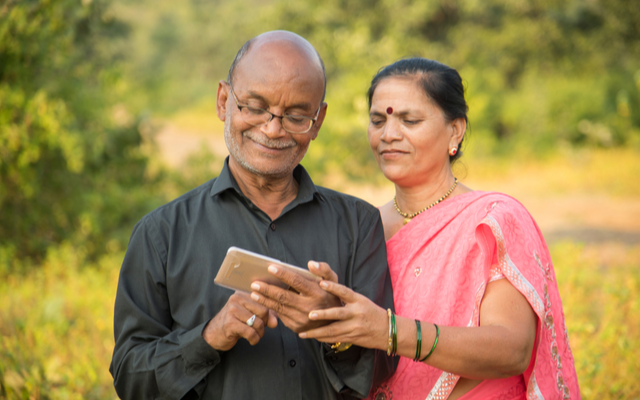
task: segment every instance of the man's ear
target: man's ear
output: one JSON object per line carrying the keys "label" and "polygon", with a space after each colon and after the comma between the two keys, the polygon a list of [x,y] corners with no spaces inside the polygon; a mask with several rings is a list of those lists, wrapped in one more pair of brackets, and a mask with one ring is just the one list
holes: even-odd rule
{"label": "man's ear", "polygon": [[227,108],[226,104],[229,96],[230,90],[230,86],[225,80],[221,80],[218,87],[217,92],[217,98],[216,111],[218,116],[221,121],[225,121]]}
{"label": "man's ear", "polygon": [[327,109],[328,106],[326,102],[323,102],[320,107],[320,108],[317,119],[312,128],[312,135],[311,140],[315,140],[317,137],[326,115]]}

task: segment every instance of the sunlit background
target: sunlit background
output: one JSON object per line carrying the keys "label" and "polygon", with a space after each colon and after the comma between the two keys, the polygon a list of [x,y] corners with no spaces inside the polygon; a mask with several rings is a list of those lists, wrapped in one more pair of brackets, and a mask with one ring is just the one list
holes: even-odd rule
{"label": "sunlit background", "polygon": [[640,399],[640,9],[637,0],[303,0],[298,1],[166,0],[0,0],[0,399],[115,399],[108,367],[113,347],[112,318],[118,272],[132,227],[145,213],[216,176],[226,155],[221,123],[215,115],[215,91],[240,46],[253,36],[271,29],[287,29],[306,37],[324,58],[328,76],[328,118],[303,162],[316,183],[359,196],[378,206],[392,198],[393,189],[379,172],[366,141],[368,83],[379,68],[405,56],[417,55],[438,60],[457,69],[465,80],[471,128],[455,175],[474,189],[503,191],[519,199],[534,215],[550,245],[583,399]]}

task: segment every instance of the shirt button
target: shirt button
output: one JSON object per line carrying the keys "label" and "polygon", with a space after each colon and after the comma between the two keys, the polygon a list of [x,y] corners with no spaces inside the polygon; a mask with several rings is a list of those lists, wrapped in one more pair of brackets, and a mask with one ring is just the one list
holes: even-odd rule
{"label": "shirt button", "polygon": [[291,366],[292,368],[296,366],[296,361],[292,359],[292,360],[289,361],[290,368]]}
{"label": "shirt button", "polygon": [[275,223],[272,223],[270,226],[271,230],[274,231],[276,230],[276,226]]}

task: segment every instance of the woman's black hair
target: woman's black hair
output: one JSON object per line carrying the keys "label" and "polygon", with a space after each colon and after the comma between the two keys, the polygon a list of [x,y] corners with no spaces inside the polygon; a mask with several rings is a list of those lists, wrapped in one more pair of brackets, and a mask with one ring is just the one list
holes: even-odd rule
{"label": "woman's black hair", "polygon": [[[426,96],[433,101],[442,109],[447,120],[452,121],[458,118],[464,118],[468,125],[467,113],[468,107],[464,95],[464,89],[461,77],[455,69],[436,61],[423,58],[415,57],[400,60],[390,65],[381,68],[371,81],[371,85],[367,93],[369,106],[371,108],[373,95],[377,86],[383,79],[391,77],[416,77]],[[454,156],[450,156],[451,164],[462,155],[461,147],[464,137],[458,145],[458,151]]]}

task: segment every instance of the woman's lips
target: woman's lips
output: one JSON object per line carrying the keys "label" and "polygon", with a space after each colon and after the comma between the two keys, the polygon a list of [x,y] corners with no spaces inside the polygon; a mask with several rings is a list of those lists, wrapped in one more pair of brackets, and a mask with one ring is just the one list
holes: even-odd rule
{"label": "woman's lips", "polygon": [[386,160],[391,160],[399,158],[407,154],[408,154],[408,152],[396,149],[385,149],[380,152],[381,157]]}

